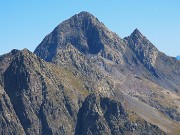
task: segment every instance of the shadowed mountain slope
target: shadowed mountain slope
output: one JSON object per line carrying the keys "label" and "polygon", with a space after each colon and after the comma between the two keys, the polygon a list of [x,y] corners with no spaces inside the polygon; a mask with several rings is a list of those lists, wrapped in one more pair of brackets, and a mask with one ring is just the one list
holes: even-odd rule
{"label": "shadowed mountain slope", "polygon": [[[3,82],[4,89],[8,96],[11,103],[16,115],[21,124],[20,124],[26,134],[54,134],[58,133],[71,134],[74,130],[76,122],[76,117],[79,107],[81,103],[88,93],[84,88],[81,80],[74,76],[71,72],[66,69],[62,68],[57,68],[55,65],[49,64],[45,62],[32,53],[25,49],[24,51],[19,51],[12,61],[9,66],[4,73]],[[15,133],[18,134],[18,132]]]}

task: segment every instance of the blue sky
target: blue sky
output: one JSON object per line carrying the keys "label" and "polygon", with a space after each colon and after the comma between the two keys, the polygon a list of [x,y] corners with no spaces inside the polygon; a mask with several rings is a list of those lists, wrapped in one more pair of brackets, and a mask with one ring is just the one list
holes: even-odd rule
{"label": "blue sky", "polygon": [[138,28],[141,32],[144,35],[161,51],[171,56],[175,56],[180,54],[180,0],[147,0],[149,1],[141,0],[88,0],[90,1],[80,0],[69,1],[61,0],[31,0],[27,1],[23,0],[2,0],[0,6],[0,55],[8,52],[13,49],[20,49],[27,48],[32,51],[33,51],[46,35],[52,31],[58,24],[72,16],[82,11],[87,11],[91,13],[95,16],[101,21],[111,30],[115,32],[122,38],[131,34],[134,29]]}

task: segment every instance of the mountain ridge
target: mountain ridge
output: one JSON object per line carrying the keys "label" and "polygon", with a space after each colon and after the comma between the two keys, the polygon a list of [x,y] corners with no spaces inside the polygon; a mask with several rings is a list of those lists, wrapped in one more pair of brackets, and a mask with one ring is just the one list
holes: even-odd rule
{"label": "mountain ridge", "polygon": [[[81,54],[86,57],[83,61],[83,64],[88,58],[88,61],[94,61],[92,65],[94,65],[96,61],[98,64],[103,63],[106,71],[111,72],[110,70],[114,69],[114,66],[110,65],[109,64],[109,59],[113,64],[118,66],[118,70],[120,68],[127,71],[128,72],[133,70],[133,73],[137,74],[139,76],[147,78],[152,81],[155,82],[165,88],[170,89],[173,91],[177,91],[179,88],[178,81],[179,83],[179,78],[178,76],[180,71],[179,70],[177,61],[176,61],[172,58],[167,56],[159,51],[146,37],[142,35],[138,29],[135,29],[133,33],[129,37],[122,39],[117,35],[103,27],[99,28],[100,27],[96,27],[96,29],[101,29],[103,34],[102,35],[98,42],[102,43],[104,47],[104,49],[97,54],[93,56],[94,55],[89,55],[94,57],[93,58],[92,60],[91,57],[87,56],[85,52]],[[57,63],[62,63],[61,60],[64,56],[63,57],[61,53],[56,53],[58,54],[54,56],[54,60],[52,60],[52,62]],[[70,40],[68,44],[73,46],[77,48],[77,52],[79,51],[75,43]],[[74,36],[73,30],[72,32],[68,32],[69,35],[77,39],[76,33]],[[172,68],[169,67],[174,64],[176,70],[176,74]],[[81,57],[79,56],[73,60],[72,61],[73,64],[76,61]],[[56,50],[61,52],[61,50],[65,51],[64,50],[57,46]],[[84,34],[84,33],[78,30],[78,33],[82,33],[80,35],[85,35]],[[71,64],[67,67],[71,67],[74,65],[72,64]],[[70,19],[71,21],[75,18],[71,17]],[[73,67],[73,70],[76,70],[76,67]],[[77,57],[75,53],[73,57]],[[83,36],[81,36],[80,40],[81,39],[83,39]],[[44,46],[45,45],[49,46],[45,42]],[[164,62],[169,60],[169,63]],[[80,68],[79,70],[83,71],[84,70]],[[70,58],[65,58],[68,59],[72,59],[69,55]],[[74,30],[77,27],[73,27]],[[95,33],[91,33],[92,36]],[[67,46],[67,43],[63,44]],[[42,51],[46,53],[46,50]],[[68,55],[68,53],[67,53],[63,55]],[[166,71],[168,72],[164,72],[164,68]],[[82,45],[77,42],[80,46]],[[169,74],[173,74],[171,75],[169,77]],[[112,40],[107,40],[107,39],[111,39]],[[37,54],[35,49],[35,53]],[[52,42],[54,43],[53,39]],[[41,46],[42,44],[38,45]],[[44,57],[39,56],[42,58]],[[79,63],[81,66],[82,64]],[[61,37],[58,38],[61,39]],[[174,82],[171,81],[174,80]],[[80,13],[81,14],[84,12]],[[80,20],[82,19],[81,17]],[[168,65],[170,66],[165,66]],[[140,73],[139,71],[140,68]]]}
{"label": "mountain ridge", "polygon": [[[77,80],[77,76],[75,77],[72,73],[71,75],[65,70],[61,67],[58,68],[54,65],[46,62],[42,60],[32,53],[26,49],[18,52],[5,72],[3,77],[4,79],[4,89],[3,96],[9,97],[6,102],[8,101],[11,107],[10,109],[15,111],[15,113],[8,113],[11,117],[3,116],[4,119],[9,119],[9,123],[4,124],[9,126],[7,126],[7,130],[0,130],[2,134],[12,133],[17,134],[47,134],[72,134],[75,132],[76,122],[77,119],[81,119],[82,117],[78,115],[78,108],[77,106],[81,107],[81,103],[86,104],[88,101],[91,105],[91,98],[96,98],[98,102],[100,98],[114,104],[119,101],[114,100],[109,98],[102,95],[99,97],[98,95],[92,94],[87,97],[87,93],[89,92],[85,92],[84,87],[81,88],[76,86],[78,84],[77,82],[73,84],[69,79],[73,81]],[[138,125],[133,121],[135,125],[131,124],[132,120],[128,120],[128,125],[125,129],[123,128],[121,132],[125,133],[128,132],[133,134],[133,132],[142,133],[146,132],[139,127],[140,125],[147,124],[145,129],[149,128],[153,129],[152,133],[156,133],[165,134],[159,128],[143,121]],[[126,109],[125,111],[117,116],[113,114],[115,117],[123,117],[124,113],[128,118],[130,114],[131,115],[136,115],[128,111],[126,115]],[[109,127],[113,131],[109,132],[106,128],[101,130],[105,133],[111,133],[115,132]],[[85,110],[90,116],[95,114],[90,110]],[[13,118],[17,119],[16,124],[14,126],[12,119]],[[94,132],[98,132],[101,125],[97,126],[97,130]],[[97,101],[93,99],[92,106]],[[121,109],[117,110],[117,114],[119,111],[123,111],[121,105]],[[111,123],[117,126],[117,124],[112,121]],[[82,98],[88,97],[86,101]],[[4,104],[1,97],[0,102]],[[64,127],[65,124],[68,124],[68,127]],[[104,103],[104,105],[109,105],[109,103]],[[104,121],[99,120],[100,124]],[[22,81],[19,81],[15,78],[18,78]],[[64,84],[63,80],[68,84]],[[8,107],[5,105],[3,109]],[[140,119],[137,115],[137,121],[139,119]],[[107,118],[105,122],[109,122]],[[85,128],[82,132],[86,132]],[[59,76],[62,79],[58,80]],[[59,113],[56,112],[58,108]],[[51,112],[52,109],[56,111]],[[87,122],[85,120],[82,124]],[[65,121],[62,117],[66,118]],[[12,126],[16,127],[15,130]],[[79,113],[85,113],[80,111]],[[65,81],[66,79],[70,81]],[[59,120],[61,121],[59,124]]]}
{"label": "mountain ridge", "polygon": [[180,76],[179,62],[175,58],[169,57],[161,52],[136,28],[131,35],[122,39],[115,33],[110,31],[107,27],[91,14],[87,12],[81,12],[62,22],[49,34],[43,40],[37,47],[33,53],[25,49],[21,50],[12,50],[11,52],[0,57],[0,97],[0,109],[2,113],[0,113],[0,123],[2,123],[0,130],[1,134],[70,134],[167,134],[177,134],[180,130],[179,126],[180,116],[179,107],[180,109],[180,98],[179,94]]}

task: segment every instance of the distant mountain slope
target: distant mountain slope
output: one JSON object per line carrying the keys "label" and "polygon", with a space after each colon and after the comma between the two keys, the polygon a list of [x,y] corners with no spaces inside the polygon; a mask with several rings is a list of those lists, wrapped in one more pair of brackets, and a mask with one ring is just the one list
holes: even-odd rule
{"label": "distant mountain slope", "polygon": [[146,37],[142,35],[138,29],[135,29],[131,35],[129,37],[125,38],[124,38],[129,46],[133,51],[142,64],[149,70],[150,70],[155,77],[158,77],[158,74],[156,72],[154,67],[156,63],[156,59],[158,55],[159,51],[157,49]]}
{"label": "distant mountain slope", "polygon": [[176,59],[179,60],[180,60],[180,56],[177,56]]}
{"label": "distant mountain slope", "polygon": [[146,68],[154,75],[155,79],[152,78],[152,80],[166,88],[175,91],[179,91],[180,75],[180,67],[179,69],[180,63],[178,62],[177,62],[175,58],[167,56],[163,53],[159,51],[158,50],[146,37],[142,35],[138,29],[137,29],[128,37],[124,38],[128,45],[133,51],[137,57]]}

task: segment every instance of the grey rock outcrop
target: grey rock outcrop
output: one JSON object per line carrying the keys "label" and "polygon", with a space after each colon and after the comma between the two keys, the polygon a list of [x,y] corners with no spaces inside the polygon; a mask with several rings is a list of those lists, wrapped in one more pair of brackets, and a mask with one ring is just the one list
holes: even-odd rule
{"label": "grey rock outcrop", "polygon": [[76,135],[84,135],[88,134],[89,135],[110,134],[114,135],[116,134],[121,135],[126,134],[141,135],[145,134],[149,135],[154,134],[164,134],[160,129],[159,131],[158,127],[152,125],[146,122],[137,116],[138,115],[132,112],[129,112],[126,110],[124,108],[119,102],[104,97],[98,96],[94,94],[90,94],[86,99],[83,104],[80,110],[79,110],[77,123],[78,123],[76,127]]}
{"label": "grey rock outcrop", "polygon": [[86,95],[86,90],[81,92],[84,89],[83,86],[78,78],[74,77],[72,73],[65,69],[61,69],[54,66],[45,62],[36,56],[32,53],[25,49],[26,50],[21,51],[16,55],[4,74],[4,89],[8,96],[12,107],[10,111],[14,111],[16,115],[12,115],[14,118],[17,114],[18,122],[22,123],[20,125],[26,134],[73,134],[76,121],[76,116],[80,105]]}

